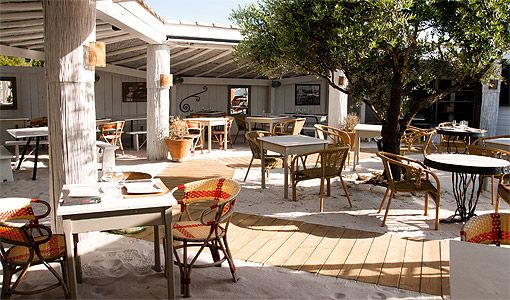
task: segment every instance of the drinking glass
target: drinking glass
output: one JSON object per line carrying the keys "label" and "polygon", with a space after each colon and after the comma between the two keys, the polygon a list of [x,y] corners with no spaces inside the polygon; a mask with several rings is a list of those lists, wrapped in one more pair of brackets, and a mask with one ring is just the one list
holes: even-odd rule
{"label": "drinking glass", "polygon": [[459,125],[456,120],[453,120],[452,122],[452,126],[455,127],[457,127]]}
{"label": "drinking glass", "polygon": [[468,121],[464,120],[462,120],[461,123],[461,127],[464,128],[468,128]]}

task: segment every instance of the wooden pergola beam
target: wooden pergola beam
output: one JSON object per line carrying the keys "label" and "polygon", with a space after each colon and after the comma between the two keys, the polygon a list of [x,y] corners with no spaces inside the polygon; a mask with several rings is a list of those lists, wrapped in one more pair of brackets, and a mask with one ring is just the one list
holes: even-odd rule
{"label": "wooden pergola beam", "polygon": [[246,68],[247,64],[244,64],[235,69],[229,71],[218,76],[215,77],[217,78],[221,78],[232,73],[234,73],[242,69]]}
{"label": "wooden pergola beam", "polygon": [[214,61],[222,58],[226,56],[231,54],[231,52],[229,51],[225,51],[221,53],[208,59],[193,65],[187,68],[181,70],[174,74],[177,75],[178,75],[194,69],[198,68],[202,66],[210,63]]}
{"label": "wooden pergola beam", "polygon": [[117,50],[111,51],[107,53],[110,57],[111,56],[119,55],[136,51],[145,50],[147,47],[147,45],[141,45],[137,46],[125,48],[122,48]]}
{"label": "wooden pergola beam", "polygon": [[121,64],[129,62],[137,61],[138,60],[145,59],[147,57],[146,53],[143,54],[131,57],[116,61],[113,61],[110,63],[115,64]]}
{"label": "wooden pergola beam", "polygon": [[234,59],[232,58],[228,60],[202,73],[196,75],[197,77],[201,77],[210,73],[225,66],[233,63],[234,61]]}
{"label": "wooden pergola beam", "polygon": [[180,61],[176,63],[172,64],[172,68],[176,67],[183,64],[195,59],[199,57],[207,54],[215,50],[213,49],[207,49],[189,57]]}

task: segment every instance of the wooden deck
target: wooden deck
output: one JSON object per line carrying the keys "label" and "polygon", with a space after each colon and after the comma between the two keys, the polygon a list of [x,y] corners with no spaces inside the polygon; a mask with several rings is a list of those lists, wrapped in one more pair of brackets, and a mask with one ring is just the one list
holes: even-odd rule
{"label": "wooden deck", "polygon": [[[449,241],[413,239],[390,234],[382,234],[343,228],[325,226],[301,222],[246,214],[237,213],[233,216],[228,235],[231,253],[237,259],[313,273],[319,276],[330,276],[387,286],[441,296],[449,295]],[[194,160],[172,165],[158,175],[170,188],[182,183],[204,178],[204,170],[207,170],[207,177],[226,176],[231,177],[235,167],[247,167],[250,157],[209,160]],[[152,241],[152,230],[149,229],[133,237]],[[259,164],[254,167],[253,172],[259,171]]]}

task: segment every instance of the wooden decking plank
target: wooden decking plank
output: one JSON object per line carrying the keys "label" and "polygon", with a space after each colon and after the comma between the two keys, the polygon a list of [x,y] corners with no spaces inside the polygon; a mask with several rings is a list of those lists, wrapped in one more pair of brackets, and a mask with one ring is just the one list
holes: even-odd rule
{"label": "wooden decking plank", "polygon": [[359,281],[376,284],[379,278],[383,264],[388,248],[392,235],[389,234],[386,234],[375,237],[361,271],[357,279]]}
{"label": "wooden decking plank", "polygon": [[252,215],[248,215],[247,217],[243,219],[238,222],[230,222],[228,232],[228,240],[229,242],[237,237],[237,236],[246,232],[246,230],[249,230],[249,227],[253,225],[263,218],[262,216]]}
{"label": "wooden decking plank", "polygon": [[442,240],[444,241],[440,241],[440,245],[441,265],[441,276],[442,296],[449,296],[450,294],[450,282],[449,284],[450,276],[450,244],[448,240]]}
{"label": "wooden decking plank", "polygon": [[419,292],[420,290],[421,268],[422,262],[423,244],[423,240],[418,240],[408,239],[401,273],[400,277],[399,286],[400,289],[415,291]]}
{"label": "wooden decking plank", "polygon": [[264,247],[259,248],[256,252],[247,259],[249,261],[263,263],[289,239],[295,232],[299,231],[299,227],[303,223],[292,221],[287,224],[275,235],[268,241],[264,245]]}
{"label": "wooden decking plank", "polygon": [[392,235],[389,243],[388,250],[386,254],[377,284],[393,287],[398,287],[399,283],[400,275],[407,244],[407,240],[395,235]]}
{"label": "wooden decking plank", "polygon": [[436,240],[432,240],[430,241],[424,241],[423,246],[423,253],[422,264],[421,279],[420,292],[435,295],[441,295],[441,270],[440,247],[440,241]]}
{"label": "wooden decking plank", "polygon": [[349,229],[345,229],[344,233],[331,253],[324,264],[319,272],[319,274],[328,276],[332,276],[336,277],[340,271],[343,267],[345,262],[349,255],[358,235],[362,232],[361,231]]}
{"label": "wooden decking plank", "polygon": [[343,234],[345,230],[344,228],[338,228],[332,227],[327,233],[313,252],[301,267],[300,270],[313,273],[317,273],[322,267]]}
{"label": "wooden decking plank", "polygon": [[293,254],[294,252],[301,244],[306,238],[318,225],[314,224],[307,223],[303,223],[299,226],[299,230],[295,232],[282,244],[280,248],[273,253],[264,263],[265,265],[280,266],[285,263],[289,256]]}
{"label": "wooden decking plank", "polygon": [[229,239],[229,243],[231,252],[234,258],[236,253],[248,243],[252,240],[257,239],[258,235],[264,227],[270,226],[278,219],[270,218],[261,218],[254,224],[245,229],[243,233],[238,235],[234,238]]}
{"label": "wooden decking plank", "polygon": [[330,227],[322,226],[316,226],[294,252],[282,265],[282,266],[290,269],[299,270],[304,263],[317,247],[327,233]]}
{"label": "wooden decking plank", "polygon": [[371,246],[374,239],[377,234],[369,232],[361,232],[358,236],[353,246],[351,251],[337,277],[347,279],[356,280],[361,270]]}
{"label": "wooden decking plank", "polygon": [[290,220],[280,219],[276,219],[274,223],[272,224],[270,228],[265,228],[260,231],[258,236],[250,241],[239,250],[234,256],[234,258],[239,259],[246,260],[259,250],[261,248],[265,247],[268,241],[269,241],[284,228],[285,225],[289,224]]}

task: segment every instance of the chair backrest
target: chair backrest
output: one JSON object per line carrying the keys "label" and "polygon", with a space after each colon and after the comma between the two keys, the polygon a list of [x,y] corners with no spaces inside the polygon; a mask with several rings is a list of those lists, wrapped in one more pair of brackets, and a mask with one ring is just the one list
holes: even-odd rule
{"label": "chair backrest", "polygon": [[506,213],[492,213],[473,217],[470,219],[463,225],[460,233],[462,241],[484,244],[494,244],[498,245],[503,244],[510,244],[510,214]]}
{"label": "chair backrest", "polygon": [[[395,190],[395,182],[402,180],[412,182],[416,185],[415,187],[419,189],[422,181],[424,179],[425,171],[429,172],[426,167],[423,163],[405,156],[395,154],[387,152],[379,151],[376,155],[381,158],[389,185],[392,190]],[[400,169],[401,178],[393,178],[392,167]]]}
{"label": "chair backrest", "polygon": [[101,126],[101,133],[105,135],[120,135],[122,132],[124,127],[125,121],[113,121],[115,122],[111,122],[103,123]]}
{"label": "chair backrest", "polygon": [[507,203],[510,204],[510,174],[504,174],[500,179],[498,186],[498,196],[502,199]]}
{"label": "chair backrest", "polygon": [[351,141],[350,137],[348,133],[339,129],[330,126],[319,124],[315,124],[314,126],[318,137],[322,139],[329,139],[332,143],[332,144],[340,146],[343,145],[350,145]]}
{"label": "chair backrest", "polygon": [[258,159],[262,158],[261,157],[261,152],[260,143],[257,139],[257,138],[267,136],[274,136],[274,134],[270,132],[264,131],[250,131],[252,132],[247,132],[245,135],[246,139],[248,142],[253,158]]}
{"label": "chair backrest", "polygon": [[199,130],[201,131],[203,127],[202,123],[200,121],[186,120],[186,122],[189,130],[190,129]]}
{"label": "chair backrest", "polygon": [[133,180],[146,179],[150,179],[153,177],[150,174],[142,172],[136,172],[126,171],[128,172],[123,172],[124,178],[126,180]]}
{"label": "chair backrest", "polygon": [[343,146],[337,147],[336,146],[328,148],[319,152],[321,165],[322,170],[324,175],[328,177],[331,176],[341,176],[341,174],[345,164],[345,161],[348,155],[350,150],[350,146],[348,144]]}
{"label": "chair backrest", "polygon": [[238,130],[246,130],[246,126],[245,117],[244,115],[235,115],[234,117]]}
{"label": "chair backrest", "polygon": [[484,144],[477,143],[475,144],[476,143],[467,146],[467,152],[472,155],[477,155],[498,158],[508,160],[510,161],[510,151],[505,150],[487,146]]}
{"label": "chair backrest", "polygon": [[412,126],[408,126],[401,137],[400,142],[404,145],[408,152],[414,152],[418,151],[423,153],[425,156],[430,153],[433,147],[435,147],[432,142],[433,135],[435,134],[435,129],[425,129],[419,128]]}
{"label": "chair backrest", "polygon": [[278,135],[299,135],[303,128],[306,121],[306,118],[297,118],[295,119],[287,120],[279,122],[274,124],[271,132]]}

